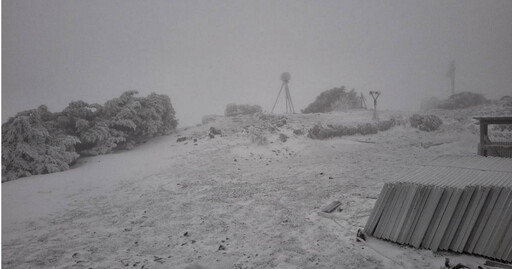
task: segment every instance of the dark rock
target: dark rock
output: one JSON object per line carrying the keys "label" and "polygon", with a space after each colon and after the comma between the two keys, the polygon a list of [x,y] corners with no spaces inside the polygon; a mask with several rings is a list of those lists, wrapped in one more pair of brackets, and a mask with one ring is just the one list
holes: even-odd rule
{"label": "dark rock", "polygon": [[303,130],[300,129],[296,129],[292,132],[296,135],[303,135],[304,134]]}
{"label": "dark rock", "polygon": [[280,141],[284,143],[285,142],[287,141],[288,137],[288,136],[282,133],[279,135],[279,137]]}
{"label": "dark rock", "polygon": [[178,142],[182,142],[187,140],[187,137],[180,137],[175,141]]}
{"label": "dark rock", "polygon": [[360,229],[358,229],[357,234],[357,240],[358,242],[362,241],[366,241],[366,236],[364,232]]}
{"label": "dark rock", "polygon": [[210,127],[209,132],[211,133],[209,134],[216,135],[220,135],[222,134],[221,130],[214,127]]}

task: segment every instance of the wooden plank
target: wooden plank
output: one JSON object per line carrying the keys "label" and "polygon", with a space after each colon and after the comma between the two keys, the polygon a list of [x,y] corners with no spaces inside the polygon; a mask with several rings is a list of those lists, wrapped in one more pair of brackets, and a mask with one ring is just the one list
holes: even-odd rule
{"label": "wooden plank", "polygon": [[325,213],[331,213],[338,208],[341,204],[341,202],[339,201],[333,201],[328,205],[322,208],[321,211]]}

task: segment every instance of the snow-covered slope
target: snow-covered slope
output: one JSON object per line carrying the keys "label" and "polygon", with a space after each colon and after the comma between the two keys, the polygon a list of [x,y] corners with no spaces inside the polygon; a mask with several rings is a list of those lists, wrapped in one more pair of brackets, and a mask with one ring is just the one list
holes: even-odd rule
{"label": "snow-covered slope", "polygon": [[[368,136],[349,136],[322,141],[310,139],[293,131],[305,130],[318,122],[325,124],[352,124],[371,121],[371,110],[342,113],[286,116],[284,125],[271,123],[277,118],[260,118],[248,116],[232,118],[217,117],[214,121],[153,140],[130,151],[82,159],[73,169],[60,173],[24,178],[2,184],[2,264],[4,268],[183,268],[194,265],[209,268],[407,268],[439,267],[444,261],[443,256],[425,251],[397,247],[384,242],[355,242],[357,230],[363,227],[382,185],[395,175],[442,154],[475,154],[477,142],[476,127],[470,123],[459,128],[445,127],[441,130],[429,133],[422,132],[407,126],[397,126],[388,131]],[[329,214],[321,212],[320,208],[336,200],[340,201],[342,210]],[[222,130],[222,135],[211,138],[207,135],[211,126]],[[257,145],[254,135],[264,135],[269,142],[265,145]],[[384,119],[398,113],[383,112],[380,117]],[[289,138],[283,143],[278,134],[284,134]],[[258,126],[261,133],[255,134],[252,126]],[[188,137],[184,142],[177,142],[177,137]]]}

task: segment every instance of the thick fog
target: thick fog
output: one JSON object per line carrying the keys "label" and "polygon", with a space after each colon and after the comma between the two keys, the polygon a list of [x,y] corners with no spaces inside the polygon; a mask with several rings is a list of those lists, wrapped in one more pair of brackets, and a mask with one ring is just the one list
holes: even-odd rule
{"label": "thick fog", "polygon": [[[296,111],[304,108],[322,91],[343,85],[366,94],[371,90],[381,91],[380,104],[381,109],[418,110],[421,98],[429,96],[448,97],[451,85],[447,77],[450,61],[456,60],[455,88],[457,92],[468,91],[483,93],[488,99],[512,94],[512,0],[406,1],[225,1],[51,0],[3,0],[2,8],[2,121],[20,111],[46,104],[51,111],[60,111],[72,100],[102,103],[128,90],[137,90],[143,95],[154,92],[170,95],[181,126],[199,123],[204,114],[222,114],[227,103],[258,104],[270,112],[281,85],[280,74],[285,71],[291,72],[290,90]],[[284,99],[282,95],[276,111],[285,111]]]}

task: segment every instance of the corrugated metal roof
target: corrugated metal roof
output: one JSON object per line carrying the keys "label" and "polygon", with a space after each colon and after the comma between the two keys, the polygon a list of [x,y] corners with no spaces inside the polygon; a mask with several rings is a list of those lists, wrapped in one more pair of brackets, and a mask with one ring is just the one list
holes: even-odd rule
{"label": "corrugated metal roof", "polygon": [[419,168],[398,177],[396,181],[385,184],[365,227],[365,231],[368,235],[399,243],[434,250],[449,250],[476,254],[512,262],[512,159],[476,156],[460,156],[446,155],[437,158]]}
{"label": "corrugated metal roof", "polygon": [[476,185],[481,186],[505,186],[512,187],[512,159],[508,158],[473,156],[465,156],[445,155],[437,158],[415,170],[399,176],[395,182],[405,182],[430,185],[461,187]]}

